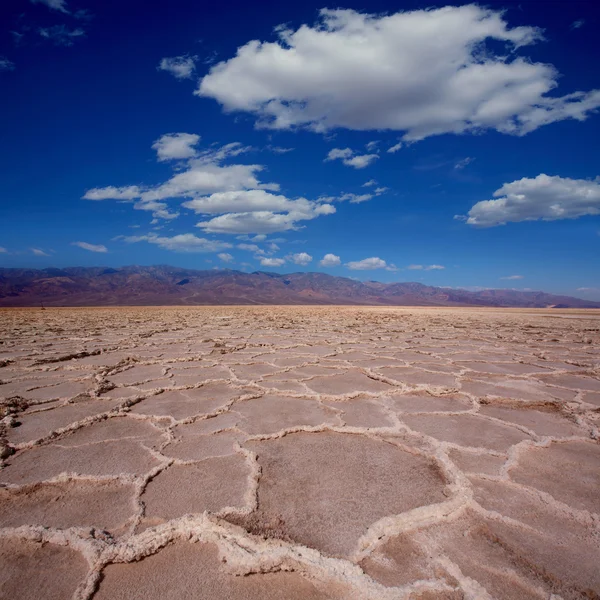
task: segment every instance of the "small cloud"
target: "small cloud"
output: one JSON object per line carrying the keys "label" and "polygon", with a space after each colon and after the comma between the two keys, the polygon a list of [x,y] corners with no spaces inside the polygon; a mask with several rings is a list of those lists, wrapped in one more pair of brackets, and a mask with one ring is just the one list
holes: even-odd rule
{"label": "small cloud", "polygon": [[571,30],[575,30],[581,28],[585,24],[585,20],[584,19],[580,19],[573,22],[570,27]]}
{"label": "small cloud", "polygon": [[36,256],[42,256],[47,257],[51,255],[42,250],[38,248],[30,248],[31,252]]}
{"label": "small cloud", "polygon": [[31,3],[36,4],[40,3],[45,5],[50,8],[69,15],[69,11],[67,10],[66,1],[64,0],[31,0]]}
{"label": "small cloud", "polygon": [[367,167],[380,157],[378,154],[369,154],[361,155],[355,154],[353,150],[349,148],[333,148],[328,154],[324,162],[336,160],[342,160],[343,164],[357,169],[361,169]]}
{"label": "small cloud", "polygon": [[53,42],[57,46],[63,46],[68,47],[72,46],[77,39],[85,36],[85,31],[80,28],[70,30],[64,25],[56,25],[48,28],[40,28],[38,31],[40,36]]}
{"label": "small cloud", "polygon": [[365,146],[366,149],[370,152],[376,151],[379,141],[375,140],[377,141],[372,141],[368,142]]}
{"label": "small cloud", "polygon": [[302,266],[306,266],[313,260],[312,256],[305,252],[293,254],[288,258],[294,263]]}
{"label": "small cloud", "polygon": [[325,267],[333,267],[338,266],[342,263],[340,257],[331,253],[327,253],[319,263],[320,266]]}
{"label": "small cloud", "polygon": [[505,184],[493,193],[493,199],[479,201],[470,209],[466,223],[471,226],[490,227],[504,225],[509,222],[517,222],[541,220],[550,221],[565,219],[576,219],[583,216],[600,214],[600,179],[574,179],[557,176],[549,176],[543,173],[534,178],[524,178]]}
{"label": "small cloud", "polygon": [[1,56],[0,59],[0,72],[5,71],[14,71],[15,69],[15,63],[11,61],[5,57]]}
{"label": "small cloud", "polygon": [[361,195],[350,193],[346,193],[335,199],[339,201],[348,201],[351,203],[361,203],[369,200],[373,198],[373,194],[361,194]]}
{"label": "small cloud", "polygon": [[104,253],[109,252],[105,245],[98,245],[92,244],[85,242],[79,241],[77,242],[73,242],[72,245],[77,246],[88,251],[98,253]]}
{"label": "small cloud", "polygon": [[156,69],[166,71],[168,72],[178,79],[190,79],[194,73],[195,69],[195,63],[198,59],[198,56],[182,55],[182,56],[163,58]]}
{"label": "small cloud", "polygon": [[471,157],[467,157],[459,161],[454,165],[454,169],[457,170],[461,170],[463,169],[474,161],[475,159]]}
{"label": "small cloud", "polygon": [[398,142],[398,143],[390,147],[387,151],[389,153],[395,153],[400,150],[403,146],[402,142]]}
{"label": "small cloud", "polygon": [[600,289],[599,288],[589,287],[580,287],[576,289],[576,291],[583,292],[593,292],[600,291]]}
{"label": "small cloud", "polygon": [[230,263],[234,261],[234,257],[230,254],[228,253],[220,253],[217,255],[220,260],[226,263]]}
{"label": "small cloud", "polygon": [[374,190],[375,195],[381,195],[389,191],[389,188],[387,187],[379,187]]}
{"label": "small cloud", "polygon": [[444,270],[446,266],[436,264],[428,265],[414,264],[412,264],[407,267],[408,270],[425,270],[429,271],[434,270]]}
{"label": "small cloud", "polygon": [[291,148],[276,146],[269,145],[268,147],[267,145],[267,150],[277,154],[285,154],[291,152],[295,150],[295,148]]}
{"label": "small cloud", "polygon": [[215,252],[233,247],[230,243],[198,237],[193,234],[180,234],[172,237],[160,236],[152,232],[151,234],[138,236],[125,236],[120,239],[128,243],[136,243],[144,241],[156,245],[165,250],[182,253],[208,253]]}
{"label": "small cloud", "polygon": [[362,187],[372,187],[378,184],[376,179],[370,179],[367,182],[362,184]]}
{"label": "small cloud", "polygon": [[237,245],[237,248],[246,251],[252,252],[258,254],[265,254],[265,251],[255,244],[241,243]]}
{"label": "small cloud", "polygon": [[350,166],[356,169],[361,169],[367,167],[380,157],[376,154],[368,154],[366,155],[357,155],[352,157],[351,159],[345,160],[343,162],[346,166]]}
{"label": "small cloud", "polygon": [[367,258],[360,261],[352,261],[346,264],[347,267],[352,270],[367,270],[384,269],[388,267],[388,265],[385,260],[381,259],[378,257],[370,257],[372,258]]}
{"label": "small cloud", "polygon": [[0,247],[0,253],[8,253],[8,250],[6,248],[2,247]]}
{"label": "small cloud", "polygon": [[15,46],[19,46],[20,45],[25,34],[21,32],[12,30],[14,31],[10,31],[11,36],[12,34],[14,44]]}
{"label": "small cloud", "polygon": [[499,278],[502,280],[519,280],[524,279],[524,276],[520,275],[510,275],[512,276],[507,276]]}
{"label": "small cloud", "polygon": [[261,258],[259,263],[263,266],[268,267],[279,267],[285,264],[285,259],[279,258]]}
{"label": "small cloud", "polygon": [[79,9],[73,13],[73,17],[76,19],[83,21],[89,21],[93,20],[94,16],[89,10],[85,9]]}
{"label": "small cloud", "polygon": [[162,136],[153,143],[152,148],[157,151],[158,160],[162,162],[172,160],[177,160],[193,158],[197,155],[197,150],[193,147],[198,144],[201,138],[198,134],[180,133],[175,133],[171,134],[166,134]]}

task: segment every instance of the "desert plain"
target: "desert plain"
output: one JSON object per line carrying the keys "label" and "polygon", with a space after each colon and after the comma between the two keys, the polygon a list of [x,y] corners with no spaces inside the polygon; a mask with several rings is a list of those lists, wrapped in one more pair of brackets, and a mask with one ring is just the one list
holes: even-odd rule
{"label": "desert plain", "polygon": [[209,599],[222,600],[363,599],[600,599],[600,311],[445,308],[287,307],[234,307],[30,309],[0,309],[0,598],[8,600]]}

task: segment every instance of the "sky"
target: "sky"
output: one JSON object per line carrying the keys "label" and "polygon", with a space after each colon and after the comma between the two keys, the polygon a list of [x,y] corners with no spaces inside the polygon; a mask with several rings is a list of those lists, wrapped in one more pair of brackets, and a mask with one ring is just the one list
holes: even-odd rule
{"label": "sky", "polygon": [[196,269],[223,268],[280,272],[316,271],[363,280],[415,281],[434,286],[539,290],[600,300],[600,49],[597,41],[600,7],[596,1],[524,0],[476,4],[427,1],[311,2],[214,3],[195,0],[1,0],[0,13],[0,266],[30,268],[167,264]]}

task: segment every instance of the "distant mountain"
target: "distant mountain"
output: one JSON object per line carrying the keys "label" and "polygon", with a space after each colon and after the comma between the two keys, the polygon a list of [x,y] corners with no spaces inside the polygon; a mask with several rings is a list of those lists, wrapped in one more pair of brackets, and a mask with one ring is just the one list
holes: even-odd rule
{"label": "distant mountain", "polygon": [[347,278],[320,273],[293,273],[285,275],[260,271],[248,273],[232,270],[218,270],[198,271],[168,266],[130,267],[121,268],[79,267],[60,269],[0,269],[0,306],[73,306],[151,305],[270,304],[324,304],[423,306],[460,306],[590,308],[600,308],[600,303],[540,292],[523,292],[506,289],[475,291],[428,286],[418,283],[398,283],[360,282]]}

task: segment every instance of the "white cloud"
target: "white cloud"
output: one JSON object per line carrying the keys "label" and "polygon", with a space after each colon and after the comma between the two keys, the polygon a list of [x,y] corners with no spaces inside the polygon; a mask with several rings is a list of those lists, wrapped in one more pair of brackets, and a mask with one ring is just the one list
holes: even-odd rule
{"label": "white cloud", "polygon": [[260,189],[216,193],[209,196],[197,198],[183,203],[184,207],[189,208],[200,214],[217,214],[221,215],[210,220],[200,222],[196,225],[208,232],[217,233],[256,233],[264,235],[275,232],[298,229],[298,221],[310,220],[322,215],[335,213],[335,208],[329,204],[310,201],[304,198],[292,200],[282,195],[276,195]]}
{"label": "white cloud", "polygon": [[345,201],[347,200],[351,203],[361,203],[369,200],[373,198],[373,194],[362,194],[358,195],[353,193],[346,193],[337,198],[338,201]]}
{"label": "white cloud", "polygon": [[275,212],[290,211],[301,205],[307,205],[308,200],[290,200],[282,195],[277,195],[258,189],[245,190],[222,192],[215,193],[209,196],[203,196],[184,202],[183,206],[192,210],[199,214],[204,214],[234,212],[275,211]]}
{"label": "white cloud", "polygon": [[0,247],[0,253],[8,253],[8,250],[6,248],[2,247]]}
{"label": "white cloud", "polygon": [[445,266],[434,264],[430,265],[412,264],[407,267],[408,270],[441,270],[445,269]]}
{"label": "white cloud", "polygon": [[458,170],[462,170],[463,169],[474,161],[475,159],[471,157],[467,157],[459,161],[454,165],[454,169]]}
{"label": "white cloud", "polygon": [[89,200],[102,200],[111,199],[127,201],[128,200],[132,200],[140,197],[141,193],[141,189],[137,186],[127,186],[121,187],[110,186],[102,188],[94,188],[86,192],[83,198]]}
{"label": "white cloud", "polygon": [[275,232],[300,229],[297,223],[337,212],[336,208],[322,200],[312,201],[305,198],[290,199],[283,195],[270,192],[279,191],[278,183],[261,183],[257,176],[265,167],[257,164],[222,164],[252,149],[236,142],[202,151],[194,149],[200,138],[195,134],[178,133],[163,136],[153,144],[160,162],[178,158],[183,162],[176,163],[177,172],[167,181],[153,187],[128,186],[120,187],[110,186],[88,190],[82,198],[90,200],[106,200],[135,201],[133,207],[137,210],[151,211],[154,218],[163,219],[173,219],[179,216],[179,212],[171,212],[164,199],[187,199],[182,205],[198,214],[218,215],[209,220],[200,222],[196,225],[209,233],[254,234],[264,235]]}
{"label": "white cloud", "polygon": [[520,275],[514,275],[510,276],[502,277],[499,279],[504,280],[519,280],[524,279],[524,276]]}
{"label": "white cloud", "polygon": [[[338,196],[324,196],[317,199],[321,202],[341,202],[348,201],[353,204],[356,203],[361,203],[372,199],[373,197],[381,195],[390,189],[386,187],[378,187],[371,193],[360,194],[350,193],[343,193]],[[377,184],[375,183],[367,182],[369,186]],[[366,184],[361,187],[368,187]]]}
{"label": "white cloud", "polygon": [[295,150],[295,148],[290,148],[270,145],[266,148],[270,151],[277,154],[285,154],[291,152]]}
{"label": "white cloud", "polygon": [[126,242],[133,243],[144,241],[157,245],[164,249],[182,253],[193,253],[216,252],[225,249],[232,248],[231,244],[217,240],[212,240],[204,238],[200,238],[190,233],[185,234],[181,234],[170,237],[162,237],[155,234],[151,234],[140,236],[130,236],[121,238]]}
{"label": "white cloud", "polygon": [[51,255],[42,250],[38,248],[30,248],[31,252],[36,256],[42,256],[47,257]]}
{"label": "white cloud", "polygon": [[584,19],[580,19],[573,22],[570,27],[573,30],[581,28],[585,24],[585,20]]}
{"label": "white cloud", "polygon": [[229,263],[234,261],[234,256],[228,253],[220,253],[217,255],[220,260],[224,262]]}
{"label": "white cloud", "polygon": [[147,201],[141,200],[133,205],[136,210],[150,211],[154,219],[153,223],[157,223],[157,219],[173,220],[179,216],[179,212],[170,212],[166,203],[162,202],[152,201],[153,200]]}
{"label": "white cloud", "polygon": [[372,258],[367,258],[360,261],[355,261],[347,263],[346,265],[349,269],[354,270],[368,270],[383,269],[388,267],[387,262],[377,257],[370,257]]}
{"label": "white cloud", "polygon": [[572,219],[587,215],[600,215],[600,178],[594,181],[559,177],[541,174],[534,178],[526,178],[505,184],[492,195],[497,199],[481,201],[475,204],[468,213],[467,224],[476,226],[487,227],[522,221]]}
{"label": "white cloud", "polygon": [[376,154],[368,154],[366,155],[356,155],[349,159],[342,161],[347,166],[351,166],[357,169],[361,169],[367,167],[380,157]]}
{"label": "white cloud", "polygon": [[305,252],[293,254],[289,257],[292,262],[298,265],[305,266],[309,264],[313,260],[312,256]]}
{"label": "white cloud", "polygon": [[265,251],[255,244],[240,243],[237,246],[239,249],[251,252],[264,254],[266,252]]}
{"label": "white cloud", "polygon": [[64,46],[68,47],[72,46],[77,39],[85,36],[85,31],[80,28],[70,30],[64,25],[56,25],[46,28],[40,28],[38,31],[40,36],[51,41],[58,46]]}
{"label": "white cloud", "polygon": [[553,66],[517,55],[517,51],[542,39],[541,29],[527,26],[509,27],[504,13],[473,4],[402,12],[388,15],[370,15],[347,9],[320,10],[320,21],[313,26],[303,25],[295,31],[283,26],[277,29],[278,42],[251,41],[239,48],[234,58],[215,64],[200,83],[196,95],[215,98],[228,111],[243,111],[256,115],[258,126],[279,129],[303,127],[322,132],[338,127],[357,130],[391,130],[404,132],[403,141],[414,141],[445,133],[480,132],[489,128],[506,134],[523,135],[543,125],[566,119],[583,120],[600,105],[600,90],[557,96],[547,95],[558,86],[559,75]]}
{"label": "white cloud", "polygon": [[168,72],[178,79],[188,79],[193,76],[195,69],[195,63],[198,57],[197,56],[183,55],[182,56],[163,58],[156,69],[166,71]]}
{"label": "white cloud", "polygon": [[30,0],[34,4],[40,3],[45,5],[52,9],[68,14],[67,5],[65,0]]}
{"label": "white cloud", "polygon": [[365,147],[369,152],[375,151],[377,149],[379,142],[379,141],[375,140],[377,141],[371,141],[366,144]]}
{"label": "white cloud", "polygon": [[299,229],[297,222],[301,220],[310,220],[322,214],[332,214],[336,209],[328,204],[317,205],[311,202],[311,207],[305,212],[275,213],[271,211],[264,211],[233,213],[229,213],[215,217],[207,221],[200,222],[196,225],[209,233],[225,233],[229,234],[248,233],[272,233]]}
{"label": "white cloud", "polygon": [[324,162],[340,159],[344,165],[353,167],[357,169],[365,168],[379,158],[378,154],[355,155],[353,150],[349,148],[339,149],[341,148],[333,148],[328,154]]}
{"label": "white cloud", "polygon": [[196,134],[183,133],[165,134],[153,143],[152,148],[157,151],[158,161],[164,161],[180,159],[188,159],[196,156],[197,152],[194,148],[200,140],[200,136]]}
{"label": "white cloud", "polygon": [[3,71],[11,71],[15,70],[15,64],[4,56],[0,56],[0,72]]}
{"label": "white cloud", "polygon": [[338,266],[342,263],[340,257],[331,253],[327,253],[319,263],[323,267],[333,267]]}
{"label": "white cloud", "polygon": [[371,187],[376,186],[378,182],[374,179],[371,179],[363,184],[362,187]]}
{"label": "white cloud", "polygon": [[399,142],[394,145],[390,147],[387,151],[389,153],[395,153],[400,150],[403,146],[402,142]]}
{"label": "white cloud", "polygon": [[74,242],[71,244],[86,250],[97,253],[104,253],[109,252],[105,245],[96,245],[85,242],[79,241],[78,242]]}
{"label": "white cloud", "polygon": [[285,260],[280,258],[261,258],[259,263],[263,266],[268,267],[279,267],[285,264]]}

